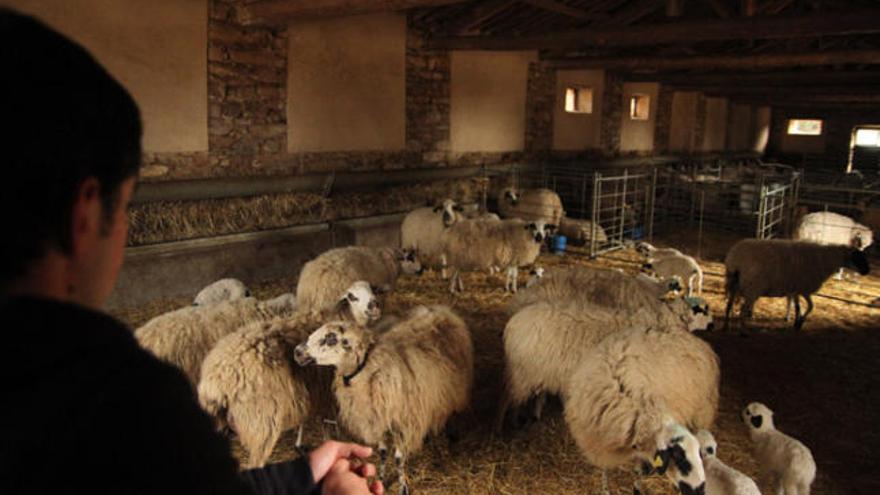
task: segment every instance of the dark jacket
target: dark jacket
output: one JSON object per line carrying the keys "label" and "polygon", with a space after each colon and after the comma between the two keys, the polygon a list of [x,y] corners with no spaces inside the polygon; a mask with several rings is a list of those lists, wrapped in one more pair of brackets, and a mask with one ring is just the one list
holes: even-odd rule
{"label": "dark jacket", "polygon": [[210,418],[199,408],[193,389],[180,371],[162,362],[139,347],[130,330],[111,317],[78,306],[37,298],[7,298],[0,300],[0,397],[0,494],[100,493],[127,494],[170,494],[311,493],[316,491],[309,466],[304,459],[239,473],[226,440],[214,432]]}

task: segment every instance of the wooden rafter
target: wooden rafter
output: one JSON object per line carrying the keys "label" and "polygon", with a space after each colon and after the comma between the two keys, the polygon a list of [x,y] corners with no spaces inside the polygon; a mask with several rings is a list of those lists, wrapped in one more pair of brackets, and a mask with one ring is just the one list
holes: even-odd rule
{"label": "wooden rafter", "polygon": [[677,18],[683,15],[684,4],[684,0],[667,0],[666,5],[666,16],[670,18]]}
{"label": "wooden rafter", "polygon": [[671,58],[643,57],[615,57],[551,60],[547,61],[551,66],[562,69],[604,68],[609,70],[644,71],[687,70],[691,69],[704,70],[717,69],[740,70],[749,70],[806,66],[820,66],[842,64],[880,64],[880,50],[861,50],[859,51],[839,51],[746,55],[702,56]]}
{"label": "wooden rafter", "polygon": [[672,85],[702,85],[706,86],[721,85],[727,85],[739,87],[751,87],[758,86],[767,87],[802,86],[817,86],[855,84],[867,85],[872,84],[880,86],[880,70],[872,71],[822,71],[802,72],[784,71],[752,74],[740,72],[724,73],[654,74],[633,74],[626,76],[625,80],[632,82],[659,82]]}
{"label": "wooden rafter", "polygon": [[780,13],[794,3],[794,0],[773,0],[764,4],[759,10],[760,13],[766,15],[776,15]]}
{"label": "wooden rafter", "polygon": [[451,33],[463,33],[471,30],[476,26],[495,16],[509,7],[515,0],[489,0],[477,2],[470,10],[446,27],[447,31]]}
{"label": "wooden rafter", "polygon": [[594,20],[597,18],[582,10],[570,7],[569,6],[555,0],[523,0],[524,3],[566,16],[581,20],[588,21]]}
{"label": "wooden rafter", "polygon": [[429,7],[436,7],[461,2],[465,0],[264,0],[245,5],[239,9],[238,14],[241,21],[246,25],[285,26],[291,22],[319,18],[370,13],[398,11],[416,8]]}
{"label": "wooden rafter", "polygon": [[665,5],[665,0],[638,0],[632,4],[626,6],[616,13],[609,19],[608,24],[614,26],[623,26],[632,24],[653,13]]}
{"label": "wooden rafter", "polygon": [[730,9],[724,1],[725,0],[703,0],[712,7],[716,14],[723,19],[728,19],[732,17],[732,13]]}
{"label": "wooden rafter", "polygon": [[800,97],[820,98],[835,97],[858,99],[864,97],[874,98],[878,95],[876,86],[789,86],[785,87],[751,86],[717,85],[712,86],[702,85],[670,85],[674,89],[682,91],[699,91],[707,94],[724,95],[749,95],[753,96]]}
{"label": "wooden rafter", "polygon": [[576,48],[593,45],[616,46],[644,46],[712,41],[759,39],[777,39],[855,34],[867,34],[880,32],[880,23],[876,22],[880,15],[880,9],[867,9],[839,14],[813,14],[795,17],[763,17],[679,22],[664,24],[636,25],[623,30],[618,26],[571,30],[532,36],[456,36],[436,38],[430,42],[436,48],[467,50],[500,50]]}

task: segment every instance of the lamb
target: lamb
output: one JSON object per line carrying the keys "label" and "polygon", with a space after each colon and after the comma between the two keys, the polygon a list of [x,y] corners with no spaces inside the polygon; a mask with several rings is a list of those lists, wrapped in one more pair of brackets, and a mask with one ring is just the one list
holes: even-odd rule
{"label": "lamb", "polygon": [[192,306],[204,306],[216,304],[223,301],[240,299],[242,298],[251,297],[250,291],[240,280],[232,278],[227,278],[218,280],[202,289],[196,296]]}
{"label": "lamb", "polygon": [[470,334],[464,322],[449,308],[442,306],[418,306],[394,327],[380,335],[365,332],[356,325],[344,322],[330,322],[317,330],[295,350],[296,361],[302,366],[313,363],[337,368],[333,386],[339,407],[339,420],[343,426],[363,442],[378,446],[384,473],[384,461],[387,454],[385,439],[391,437],[395,449],[394,453],[402,493],[409,493],[403,467],[407,456],[419,451],[426,435],[440,430],[452,414],[463,410],[468,406],[473,378],[473,346]]}
{"label": "lamb", "polygon": [[520,220],[486,221],[463,220],[458,222],[444,232],[443,239],[443,249],[448,265],[452,270],[450,285],[450,292],[463,291],[463,284],[460,274],[461,270],[488,270],[492,266],[506,268],[505,290],[517,292],[518,267],[534,264],[545,237],[555,226],[545,224],[541,221],[526,223]]}
{"label": "lamb", "polygon": [[636,251],[647,261],[659,259],[669,256],[685,256],[680,251],[674,248],[657,248],[647,242],[637,242],[635,246]]}
{"label": "lamb", "polygon": [[[869,273],[870,269],[865,253],[858,249],[847,246],[823,245],[803,241],[746,239],[738,242],[729,250],[725,260],[727,305],[725,315],[725,328],[727,326],[733,305],[737,297],[743,298],[740,314],[742,320],[751,316],[754,302],[761,297],[793,297],[795,304],[795,329],[799,330],[814,307],[810,296],[841,266],[854,267],[862,275]],[[798,296],[803,296],[809,308],[801,316]]]}
{"label": "lamb", "polygon": [[264,301],[248,298],[227,301],[208,306],[189,306],[157,316],[136,330],[135,336],[141,346],[159,358],[181,369],[194,386],[199,382],[201,364],[204,358],[215,344],[224,336],[251,322],[267,320],[291,314],[295,308],[283,302],[291,299],[283,294],[274,300]]}
{"label": "lamb", "polygon": [[529,274],[529,278],[526,283],[526,288],[530,287],[539,282],[541,278],[543,278],[545,272],[545,268],[536,266],[530,270]]}
{"label": "lamb", "polygon": [[752,402],[743,410],[742,417],[749,430],[750,438],[752,442],[752,452],[755,459],[772,481],[776,493],[788,495],[809,495],[811,485],[816,475],[816,465],[810,450],[801,442],[775,429],[773,418],[773,411],[762,403]]}
{"label": "lamb", "polygon": [[414,251],[409,249],[385,248],[377,248],[358,246],[330,249],[304,265],[299,276],[296,293],[297,304],[305,310],[318,311],[336,304],[339,295],[356,281],[361,280],[367,281],[377,290],[391,290],[400,274],[421,274],[422,267]]}
{"label": "lamb", "polygon": [[321,403],[323,389],[330,390],[330,380],[311,369],[307,371],[294,365],[291,358],[295,346],[306,339],[315,328],[328,321],[343,319],[365,325],[377,320],[381,314],[375,297],[366,281],[359,281],[352,285],[346,293],[342,294],[336,307],[319,312],[300,311],[291,316],[252,323],[220,339],[203,361],[198,391],[199,403],[216,420],[219,428],[234,431],[249,454],[245,468],[257,468],[266,463],[282,433],[287,430],[299,427],[298,446],[302,432],[302,424],[316,404]]}
{"label": "lamb", "polygon": [[420,261],[427,266],[433,268],[439,268],[442,264],[441,256],[442,252],[441,237],[444,230],[462,218],[463,208],[451,199],[446,199],[439,205],[435,207],[418,208],[407,214],[401,224],[400,232],[402,248],[414,250],[418,253]]}
{"label": "lamb", "polygon": [[558,194],[548,189],[530,189],[517,192],[514,188],[508,187],[500,191],[497,202],[500,215],[504,219],[519,218],[526,221],[542,221],[548,224],[559,225],[565,214],[561,200]]}
{"label": "lamb", "polygon": [[[718,357],[707,343],[687,332],[656,328],[635,327],[610,334],[588,355],[567,382],[563,396],[565,420],[585,460],[603,470],[636,461],[645,465],[659,455],[664,465],[675,464],[679,470],[675,475],[682,493],[703,493],[705,478],[699,456],[699,444],[687,429],[708,429],[714,421],[718,407],[720,374]],[[670,429],[680,441],[665,444],[657,439]]]}
{"label": "lamb", "polygon": [[653,258],[641,267],[656,274],[662,281],[677,276],[682,280],[687,282],[687,294],[689,297],[694,295],[694,287],[696,284],[698,296],[702,294],[703,274],[702,268],[694,258],[686,255],[669,255],[658,258]]}
{"label": "lamb", "polygon": [[558,233],[565,236],[573,244],[578,245],[582,245],[590,242],[594,235],[598,244],[605,244],[608,240],[607,235],[602,227],[597,223],[595,224],[589,220],[572,219],[568,217],[563,217],[559,225]]}
{"label": "lamb", "polygon": [[728,466],[717,457],[717,443],[713,435],[708,430],[701,430],[696,436],[700,443],[700,452],[706,475],[706,493],[710,495],[762,495],[754,480],[733,468]]}
{"label": "lamb", "polygon": [[610,269],[571,269],[552,270],[534,286],[515,296],[508,309],[513,313],[504,330],[503,339],[505,354],[505,387],[495,427],[500,428],[509,408],[519,406],[537,394],[534,416],[540,418],[545,394],[561,394],[567,382],[585,357],[608,335],[636,325],[658,325],[663,328],[683,331],[708,326],[712,322],[704,302],[691,309],[682,299],[665,302],[658,298],[664,292],[663,284],[642,280]]}

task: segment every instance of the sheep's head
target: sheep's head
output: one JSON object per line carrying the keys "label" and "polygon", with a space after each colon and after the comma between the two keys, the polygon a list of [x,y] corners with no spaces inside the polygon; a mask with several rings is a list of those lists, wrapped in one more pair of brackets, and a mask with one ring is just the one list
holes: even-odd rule
{"label": "sheep's head", "polygon": [[534,266],[530,271],[528,280],[525,287],[530,287],[539,282],[543,277],[546,270],[542,267]]}
{"label": "sheep's head", "polygon": [[650,244],[646,242],[639,242],[635,244],[635,248],[638,254],[644,257],[648,257],[652,251],[656,249]]}
{"label": "sheep's head", "polygon": [[683,495],[704,495],[706,478],[700,454],[700,444],[696,437],[683,426],[670,420],[656,436],[657,449],[655,453],[653,465],[660,474],[666,474],[677,486]]}
{"label": "sheep's head", "polygon": [[871,229],[863,225],[857,225],[854,228],[851,244],[854,247],[863,251],[873,244],[873,234]]}
{"label": "sheep's head", "polygon": [[689,311],[687,320],[688,326],[688,330],[692,332],[706,330],[712,330],[714,327],[713,319],[707,302],[701,298],[697,297],[685,297],[684,300],[689,307]]}
{"label": "sheep's head", "polygon": [[514,188],[505,188],[502,192],[502,199],[507,202],[514,206],[517,205],[519,199],[517,194]]}
{"label": "sheep's head", "polygon": [[404,248],[406,249],[398,249],[395,253],[395,259],[400,264],[401,272],[408,275],[421,275],[424,270],[421,264],[416,249]]}
{"label": "sheep's head", "polygon": [[860,275],[867,275],[870,271],[870,266],[866,254],[860,249],[853,248],[850,252],[847,262],[847,266],[855,269]]}
{"label": "sheep's head", "polygon": [[758,432],[770,431],[774,429],[773,416],[773,411],[763,404],[758,402],[752,402],[742,411],[742,418],[744,422],[751,431]]}
{"label": "sheep's head", "polygon": [[524,229],[529,231],[535,242],[540,244],[544,242],[544,240],[552,234],[556,227],[554,224],[547,224],[544,220],[540,220],[529,223],[524,226]]}
{"label": "sheep's head", "polygon": [[442,218],[444,226],[447,228],[451,226],[457,221],[459,217],[458,213],[464,212],[464,208],[451,199],[445,199],[442,204],[435,206],[433,211],[436,213],[442,212]]}
{"label": "sheep's head", "polygon": [[361,325],[367,325],[376,321],[381,317],[381,308],[377,297],[371,285],[365,281],[357,281],[352,284],[340,298],[337,304],[336,309],[338,313],[347,314],[352,320]]}
{"label": "sheep's head", "polygon": [[321,366],[333,366],[343,372],[358,365],[365,355],[371,341],[370,335],[364,328],[353,322],[333,321],[325,324],[313,332],[306,341],[297,346],[294,351],[294,358],[300,366],[315,364]]}
{"label": "sheep's head", "polygon": [[707,430],[700,430],[696,436],[700,444],[700,454],[703,459],[716,456],[717,454],[717,443],[713,435]]}

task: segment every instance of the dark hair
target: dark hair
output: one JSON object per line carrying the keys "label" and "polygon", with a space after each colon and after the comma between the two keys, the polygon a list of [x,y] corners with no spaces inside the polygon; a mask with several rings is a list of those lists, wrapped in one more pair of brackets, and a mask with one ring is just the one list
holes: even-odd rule
{"label": "dark hair", "polygon": [[107,224],[118,204],[121,183],[137,174],[141,160],[141,125],[138,107],[128,92],[82,47],[33,18],[0,8],[0,65],[4,73],[0,80],[0,113],[5,131],[0,135],[0,162],[8,178],[0,199],[5,238],[0,244],[0,282],[5,283],[23,274],[30,263],[44,255],[49,247],[69,252],[71,248],[71,210],[81,184],[88,178],[95,178],[100,185],[100,196]]}

